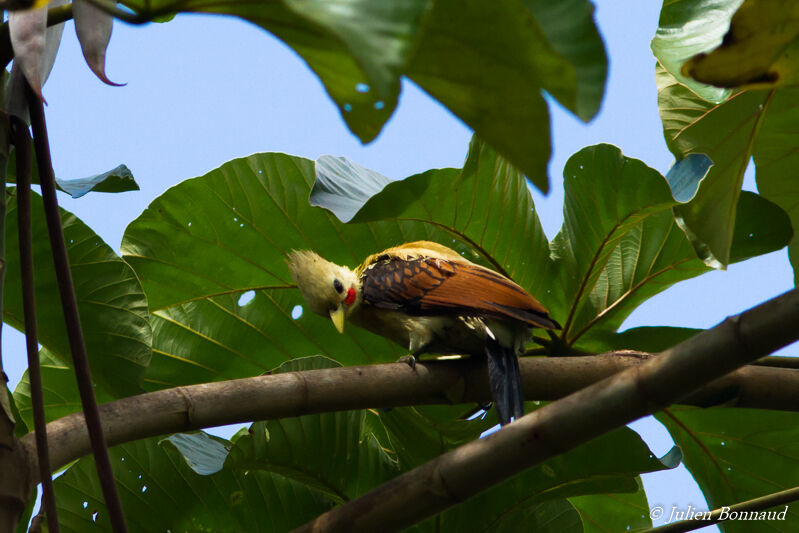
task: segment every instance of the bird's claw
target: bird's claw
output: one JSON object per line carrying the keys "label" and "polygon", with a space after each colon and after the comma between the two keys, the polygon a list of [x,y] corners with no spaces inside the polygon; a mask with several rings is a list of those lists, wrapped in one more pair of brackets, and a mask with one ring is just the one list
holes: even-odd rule
{"label": "bird's claw", "polygon": [[404,363],[408,364],[411,368],[413,370],[415,370],[416,364],[417,361],[415,356],[412,354],[408,354],[398,358],[397,362],[400,363]]}

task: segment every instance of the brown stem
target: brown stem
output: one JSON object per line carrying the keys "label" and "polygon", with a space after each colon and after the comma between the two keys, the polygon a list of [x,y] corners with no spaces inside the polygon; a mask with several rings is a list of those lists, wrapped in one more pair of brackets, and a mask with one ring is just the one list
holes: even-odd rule
{"label": "brown stem", "polygon": [[116,487],[94,392],[78,310],[62,227],[57,199],[49,145],[42,102],[26,82],[26,93],[33,132],[45,214],[68,337],[79,391],[100,481],[113,530],[118,533],[126,533],[127,529],[121,504]]}
{"label": "brown stem", "polygon": [[34,290],[31,215],[31,149],[27,125],[17,117],[11,117],[11,133],[17,153],[17,203],[21,280],[29,380],[39,467],[39,475],[43,487],[43,502],[50,530],[56,533],[60,532],[50,465],[40,364],[38,350]]}
{"label": "brown stem", "polygon": [[574,448],[580,444],[680,400],[705,385],[748,363],[796,340],[799,335],[799,291],[794,290],[732,318],[711,329],[701,333],[639,366],[622,372],[532,412],[483,439],[471,442],[397,477],[365,495],[333,509],[296,530],[302,532],[397,530],[408,527],[545,460]]}
{"label": "brown stem", "polygon": [[[763,511],[775,506],[799,500],[799,486],[724,507],[706,513],[708,518],[683,520],[670,523],[660,527],[648,529],[640,533],[680,533],[694,530],[718,523],[730,518],[731,513],[743,513]],[[698,512],[696,516],[705,514]]]}

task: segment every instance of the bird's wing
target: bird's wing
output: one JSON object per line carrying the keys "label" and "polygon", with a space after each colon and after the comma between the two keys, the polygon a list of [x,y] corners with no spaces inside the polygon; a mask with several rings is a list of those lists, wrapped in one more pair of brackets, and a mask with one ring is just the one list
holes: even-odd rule
{"label": "bird's wing", "polygon": [[534,326],[549,328],[559,328],[558,324],[549,318],[547,310],[533,297],[512,281],[493,271],[466,261],[428,257],[404,258],[384,253],[373,255],[371,264],[365,264],[361,275],[363,300],[381,309],[394,309],[417,315],[457,314],[468,315],[485,315],[518,320]]}

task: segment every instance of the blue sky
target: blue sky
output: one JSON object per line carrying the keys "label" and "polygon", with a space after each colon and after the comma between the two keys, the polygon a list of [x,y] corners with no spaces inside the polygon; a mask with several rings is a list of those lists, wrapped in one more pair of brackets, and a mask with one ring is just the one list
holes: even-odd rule
{"label": "blue sky", "polygon": [[[116,23],[108,55],[108,75],[112,80],[128,84],[118,89],[101,84],[84,64],[71,23],[67,27],[54,71],[44,89],[55,171],[62,179],[97,174],[125,162],[143,190],[120,195],[92,194],[75,201],[61,195],[61,205],[77,214],[117,251],[125,228],[154,198],[182,180],[201,175],[231,159],[257,152],[279,151],[314,159],[324,154],[342,155],[396,180],[433,167],[462,166],[471,132],[460,121],[406,80],[397,111],[376,141],[364,147],[347,129],[319,82],[297,55],[261,29],[238,19],[184,14],[171,22],[137,27]],[[552,238],[562,224],[562,169],[569,156],[584,146],[603,142],[618,145],[623,151],[665,174],[673,160],[665,145],[657,110],[654,63],[649,44],[657,26],[660,3],[635,0],[603,0],[597,2],[597,20],[610,57],[610,75],[601,114],[589,124],[583,124],[554,103],[551,107],[554,154],[550,166],[552,191],[547,198],[533,192],[545,232]],[[784,250],[681,283],[655,297],[633,313],[624,326],[657,325],[707,327],[793,287],[793,275]],[[683,467],[673,471],[644,476],[651,505],[707,508],[703,497]],[[24,370],[24,346],[20,335],[6,328],[3,332],[4,363],[13,387]],[[656,454],[663,455],[672,445],[663,427],[650,420],[634,424]],[[750,171],[744,187],[755,190]]]}

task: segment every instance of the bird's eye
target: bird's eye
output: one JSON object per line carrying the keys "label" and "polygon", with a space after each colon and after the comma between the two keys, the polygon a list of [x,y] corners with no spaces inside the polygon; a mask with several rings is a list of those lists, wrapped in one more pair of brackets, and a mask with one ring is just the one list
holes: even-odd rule
{"label": "bird's eye", "polygon": [[338,293],[342,293],[344,289],[344,288],[341,282],[337,279],[335,279],[333,283],[334,287],[334,288]]}

